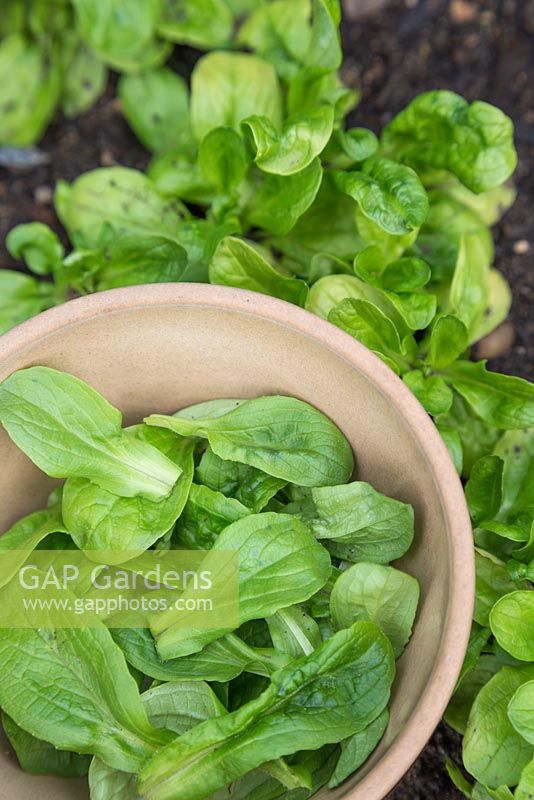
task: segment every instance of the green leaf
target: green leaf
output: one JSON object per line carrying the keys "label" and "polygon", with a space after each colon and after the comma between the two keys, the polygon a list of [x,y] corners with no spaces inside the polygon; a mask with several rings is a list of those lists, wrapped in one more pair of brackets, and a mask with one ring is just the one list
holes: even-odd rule
{"label": "green leaf", "polygon": [[479,783],[476,783],[473,790],[473,800],[514,800],[514,796],[508,786],[501,786],[495,789],[492,789]]}
{"label": "green leaf", "polygon": [[107,227],[111,226],[116,236],[121,236],[127,233],[175,237],[186,213],[179,203],[167,200],[159,194],[151,180],[138,171],[121,167],[112,167],[86,172],[70,186],[60,182],[56,190],[56,210],[71,239],[76,242],[81,240],[85,247],[99,247]]}
{"label": "green leaf", "polygon": [[491,635],[489,628],[482,627],[473,621],[467,649],[459,678],[457,682],[457,687],[462,681],[466,674],[470,672],[475,667],[479,661],[482,653],[486,646]]}
{"label": "green leaf", "polygon": [[124,629],[113,628],[111,632],[114,639],[120,646],[127,661],[144,674],[161,681],[175,681],[182,680],[228,682],[245,672],[267,677],[276,670],[287,664],[290,658],[270,648],[251,647],[234,634],[229,634],[207,645],[199,652],[185,657],[163,660],[157,652],[155,642],[149,630],[132,628]]}
{"label": "green leaf", "polygon": [[248,465],[228,460],[223,460],[209,448],[204,453],[196,469],[196,480],[218,493],[219,492],[228,497],[233,497],[256,514],[262,511],[269,501],[286,485],[286,481],[269,475]]}
{"label": "green leaf", "polygon": [[298,305],[304,305],[308,292],[307,284],[303,281],[284,275],[272,266],[252,245],[245,241],[234,237],[227,237],[219,244],[210,264],[209,275],[211,283],[255,291],[292,302]]}
{"label": "green leaf", "polygon": [[258,191],[254,193],[247,204],[246,213],[247,223],[252,225],[257,226],[276,236],[286,236],[314,202],[322,182],[323,173],[320,161],[317,157],[312,161],[308,167],[293,175],[285,176],[270,174],[265,175]]}
{"label": "green leaf", "polygon": [[312,653],[314,649],[320,645],[322,641],[321,633],[318,625],[315,620],[304,611],[301,606],[291,606],[280,610],[266,620],[274,647],[278,650],[295,658]]}
{"label": "green leaf", "polygon": [[426,377],[422,370],[417,369],[403,374],[403,381],[417,398],[429,414],[436,415],[446,413],[450,410],[453,400],[453,395],[452,391],[441,377],[432,375]]}
{"label": "green leaf", "polygon": [[385,150],[419,168],[444,169],[453,173],[468,188],[477,193],[493,189],[506,181],[516,168],[517,158],[513,140],[513,123],[503,112],[487,103],[478,101],[471,104],[455,93],[447,91],[431,91],[418,97],[385,128],[382,139]]}
{"label": "green leaf", "polygon": [[444,426],[451,430],[455,431],[462,445],[463,459],[463,470],[462,474],[468,477],[473,465],[478,458],[492,453],[503,432],[488,425],[477,417],[474,412],[459,394],[455,392],[452,407],[448,414],[439,417],[438,421],[440,429]]}
{"label": "green leaf", "polygon": [[523,770],[518,786],[516,788],[514,796],[515,800],[531,800],[534,794],[534,759],[527,764]]}
{"label": "green leaf", "polygon": [[242,124],[245,130],[249,132],[255,150],[254,161],[260,169],[266,172],[285,176],[297,173],[309,166],[312,162],[325,148],[332,134],[334,118],[333,108],[325,105],[311,112],[288,118],[284,123],[280,134],[269,117],[256,115],[246,118]]}
{"label": "green leaf", "polygon": [[510,578],[504,565],[496,558],[487,553],[475,552],[476,563],[476,589],[474,618],[477,623],[485,627],[490,625],[490,612],[497,601],[503,596],[517,589],[516,585]]}
{"label": "green leaf", "polygon": [[410,638],[419,600],[419,586],[416,579],[407,574],[388,566],[361,562],[350,567],[342,573],[335,583],[331,594],[330,607],[334,626],[337,630],[349,627],[356,621],[373,621],[390,640],[396,658],[400,657]]}
{"label": "green leaf", "polygon": [[207,683],[198,681],[182,681],[163,684],[152,688],[141,695],[141,699],[145,708],[150,723],[156,728],[169,730],[176,734],[181,735],[207,719],[211,719],[224,716],[227,712]]}
{"label": "green leaf", "polygon": [[430,269],[427,263],[421,259],[412,257],[405,257],[389,262],[385,267],[381,275],[381,284],[384,289],[393,292],[408,292],[415,291],[425,286],[429,281],[431,276]]}
{"label": "green leaf", "polygon": [[[202,682],[181,681],[169,683],[155,687],[144,693],[141,698],[151,724],[158,729],[166,729],[180,735],[201,722],[224,715],[226,711],[208,685]],[[91,793],[91,800],[142,800],[137,792],[137,776],[114,770],[96,758],[92,762],[89,774],[89,782]]]}
{"label": "green leaf", "polygon": [[[428,266],[422,260],[405,258],[386,263],[386,257],[379,245],[371,245],[364,248],[357,256],[354,262],[354,270],[359,280],[352,281],[353,291],[348,295],[369,300],[388,316],[403,331],[423,329],[429,325],[436,313],[437,301],[433,294],[418,291],[420,283],[424,284],[430,275]],[[412,285],[417,291],[410,291]],[[423,270],[421,275],[420,264]]]}
{"label": "green leaf", "polygon": [[342,54],[339,29],[341,13],[339,0],[312,0],[312,31],[307,53],[304,58],[304,64],[316,74],[332,72],[336,70],[341,66]]}
{"label": "green leaf", "polygon": [[[418,237],[419,229],[415,229],[402,235],[396,235],[389,233],[375,221],[365,214],[359,206],[356,207],[356,226],[364,246],[375,245],[379,247],[382,253],[383,260],[386,264],[397,259],[401,258],[414,243]],[[426,259],[425,254],[421,253],[421,258]]]}
{"label": "green leaf", "polygon": [[108,73],[106,67],[99,58],[95,56],[85,44],[80,42],[69,62],[64,74],[61,98],[61,107],[66,117],[74,117],[88,110],[104,92],[107,83]]}
{"label": "green leaf", "polygon": [[465,361],[459,361],[445,369],[442,376],[461,394],[479,417],[494,427],[508,429],[528,428],[534,425],[534,385],[523,379],[487,371],[484,361],[476,363]]}
{"label": "green leaf", "polygon": [[[0,701],[5,712],[33,736],[47,741],[59,749],[99,755],[110,767],[136,772],[157,747],[169,741],[169,737],[154,730],[149,723],[139,696],[137,685],[129,671],[123,656],[105,626],[89,628],[24,628],[0,630],[0,649],[3,667],[3,679],[0,689]],[[57,692],[50,692],[50,680],[61,689],[61,703],[57,703]],[[2,602],[9,602],[9,588],[2,590]]]}
{"label": "green leaf", "polygon": [[469,343],[474,342],[476,337],[474,333],[478,328],[488,303],[488,296],[487,279],[489,268],[489,264],[479,238],[475,235],[464,234],[460,240],[460,248],[450,290],[448,311],[456,315],[464,324],[469,334]]}
{"label": "green leaf", "polygon": [[484,520],[493,518],[497,513],[501,505],[503,473],[503,460],[494,455],[481,457],[474,465],[465,489],[466,497],[473,525],[476,526]]}
{"label": "green leaf", "polygon": [[103,248],[100,258],[103,265],[98,269],[96,277],[97,291],[147,283],[156,283],[173,282],[187,279],[188,271],[188,260],[186,250],[172,239],[166,236],[143,233],[127,233],[114,239]]}
{"label": "green leaf", "polygon": [[389,720],[389,713],[386,709],[372,722],[360,732],[345,740],[341,744],[342,751],[337,762],[335,769],[328,783],[328,788],[335,788],[362,766],[375,749],[385,733]]}
{"label": "green leaf", "polygon": [[[515,658],[521,661],[534,661],[534,592],[529,590],[512,592],[499,599],[490,612],[490,627],[500,646]],[[534,735],[531,742],[534,743]]]}
{"label": "green leaf", "polygon": [[325,161],[332,167],[346,169],[375,155],[379,145],[376,135],[370,130],[363,128],[353,128],[348,130],[336,129],[333,133],[332,138],[324,154]]}
{"label": "green leaf", "polygon": [[56,51],[32,41],[17,33],[2,39],[0,43],[0,107],[2,111],[0,118],[0,145],[23,147],[33,144],[39,140],[52,117],[59,99],[61,88],[61,70]]}
{"label": "green leaf", "polygon": [[23,0],[16,0],[16,2],[12,2],[5,8],[5,12],[0,21],[0,34],[2,38],[12,33],[19,33],[24,29],[25,21],[26,8]]}
{"label": "green leaf", "polygon": [[487,302],[482,315],[473,329],[472,335],[473,341],[478,341],[487,335],[505,321],[509,313],[512,303],[512,293],[509,284],[502,274],[498,270],[490,269],[486,276],[486,280]]}
{"label": "green leaf", "polygon": [[306,518],[317,538],[324,541],[333,554],[344,560],[353,561],[371,561],[377,563],[386,563],[402,556],[409,548],[412,542],[414,533],[414,515],[412,506],[377,492],[369,483],[356,481],[345,485],[312,489],[313,506],[311,519]]}
{"label": "green leaf", "polygon": [[38,222],[34,222],[16,226],[10,230],[6,238],[6,248],[13,258],[24,260],[29,269],[40,275],[49,274],[59,268],[64,254],[64,249],[56,233],[51,230],[48,226]]}
{"label": "green leaf", "polygon": [[473,786],[465,777],[463,773],[456,763],[447,756],[445,760],[445,766],[448,774],[455,787],[461,792],[470,800],[473,798]]}
{"label": "green leaf", "polygon": [[[327,581],[330,573],[330,561],[327,551],[315,540],[305,525],[291,515],[267,513],[247,516],[229,525],[218,537],[211,551],[239,551],[239,623],[270,616],[280,609],[306,600],[319,590]],[[156,639],[158,652],[164,658],[173,658],[197,652],[232,629],[218,629],[192,630],[181,625],[182,613],[171,610],[151,618],[151,629]],[[283,585],[275,578],[282,572],[284,576]],[[261,550],[261,561],[257,556]]]}
{"label": "green leaf", "polygon": [[33,277],[11,270],[0,270],[0,334],[4,333],[19,324],[55,304],[52,285],[47,283],[38,283]]}
{"label": "green leaf", "polygon": [[434,294],[419,292],[402,292],[398,294],[387,291],[379,290],[381,294],[378,305],[384,309],[392,305],[396,313],[389,313],[395,321],[400,317],[401,322],[399,326],[401,331],[404,327],[411,331],[422,330],[428,327],[436,315],[437,300]]}
{"label": "green leaf", "polygon": [[193,71],[191,81],[191,114],[194,133],[200,142],[214,127],[231,127],[238,130],[241,122],[253,114],[267,116],[276,127],[281,123],[282,105],[281,91],[275,71],[270,64],[255,56],[242,53],[215,52],[202,57],[197,63]]}
{"label": "green leaf", "polygon": [[534,558],[530,564],[524,564],[512,559],[507,562],[507,568],[510,575],[514,581],[530,580],[530,582],[534,582]]}
{"label": "green leaf", "polygon": [[2,725],[5,733],[16,754],[19,763],[24,772],[35,775],[54,775],[65,778],[80,777],[87,775],[91,758],[68,751],[59,750],[47,742],[38,739],[25,731],[6,714],[2,712]]}
{"label": "green leaf", "polygon": [[208,49],[226,44],[231,39],[232,31],[232,15],[227,3],[222,0],[163,0],[163,7],[160,18],[157,24],[157,31],[163,37],[177,43],[186,44],[201,49]]}
{"label": "green leaf", "polygon": [[289,113],[301,112],[313,109],[322,104],[328,104],[334,107],[336,126],[343,126],[346,115],[356,107],[361,98],[361,92],[356,88],[349,88],[345,86],[337,72],[319,74],[319,71],[311,67],[303,67],[290,78],[288,87],[287,108]]}
{"label": "green leaf", "polygon": [[237,37],[238,43],[258,53],[272,63],[281,77],[288,79],[294,75],[295,71],[306,56],[311,40],[310,11],[310,0],[275,0],[267,4],[255,4],[253,12],[244,22],[239,30]]}
{"label": "green leaf", "polygon": [[222,458],[250,465],[278,478],[303,486],[316,486],[335,485],[349,479],[354,465],[351,447],[339,429],[331,420],[309,404],[292,397],[269,396],[245,401],[232,410],[214,418],[207,416],[187,419],[180,411],[174,418],[155,414],[146,419],[147,424],[168,428],[181,435],[207,438],[213,451]]}
{"label": "green leaf", "polygon": [[388,159],[380,157],[374,157],[364,162],[360,172],[335,172],[336,181],[340,189],[350,195],[358,204],[364,215],[372,220],[381,228],[390,234],[403,235],[419,228],[425,220],[428,210],[428,199],[424,188],[415,172],[411,169]]}
{"label": "green leaf", "polygon": [[172,70],[166,67],[162,67],[137,74],[121,75],[118,86],[118,93],[126,119],[138,138],[145,147],[155,153],[167,152],[178,146],[182,138],[190,132],[189,105],[189,94],[185,81]]}
{"label": "green leaf", "polygon": [[37,546],[50,534],[60,532],[67,532],[60,514],[59,506],[54,506],[33,513],[20,519],[7,531],[0,536],[0,553],[2,557],[2,576],[0,580],[0,586],[5,586],[11,579]]}
{"label": "green leaf", "polygon": [[141,773],[140,792],[153,800],[159,800],[172,795],[177,800],[196,800],[213,792],[265,762],[301,749],[317,749],[328,743],[334,743],[363,729],[375,719],[384,709],[393,675],[393,660],[388,642],[373,624],[357,622],[352,628],[338,633],[312,653],[274,674],[270,686],[257,698],[216,722],[208,721],[190,731],[157,755]]}
{"label": "green leaf", "polygon": [[497,788],[503,785],[515,785],[519,781],[522,770],[534,755],[534,749],[514,730],[507,713],[508,705],[517,690],[521,685],[534,678],[534,667],[515,668],[504,667],[481,690],[472,707],[463,744],[464,763],[468,771],[481,783],[491,788]]}
{"label": "green leaf", "polygon": [[193,440],[181,439],[166,431],[139,425],[125,430],[124,437],[126,442],[143,442],[155,448],[179,468],[181,473],[170,494],[163,500],[155,501],[141,496],[131,497],[120,497],[83,478],[69,478],[64,485],[62,511],[67,529],[80,550],[88,551],[95,550],[106,551],[106,563],[112,564],[113,551],[118,551],[119,564],[124,561],[124,555],[120,551],[127,551],[132,558],[146,550],[172,528],[185,506],[191,486],[194,468],[193,455],[195,444]]}
{"label": "green leaf", "polygon": [[91,763],[89,771],[89,783],[91,800],[143,800],[137,791],[137,775],[117,770],[110,767],[103,763],[100,759],[95,757]]}
{"label": "green leaf", "polygon": [[[339,33],[340,13],[339,0],[276,0],[267,4],[260,4],[242,26],[238,35],[238,42],[261,54],[274,65],[280,76],[290,83],[290,108],[308,109],[315,108],[325,100],[333,100],[338,82],[335,72],[341,64],[342,57]],[[339,87],[340,101],[349,107],[340,109],[340,115],[350,110],[350,102],[346,97],[350,92]]]}
{"label": "green leaf", "polygon": [[[207,206],[213,203],[216,197],[216,190],[214,185],[203,176],[198,163],[196,152],[190,153],[181,148],[175,149],[167,153],[159,154],[152,160],[147,173],[158,192],[167,197],[180,199],[201,206]],[[206,220],[195,220],[195,223],[200,221],[209,224]]]}
{"label": "green leaf", "polygon": [[445,368],[457,360],[467,348],[468,344],[468,332],[466,327],[462,321],[456,316],[447,314],[443,314],[438,316],[432,328],[430,336],[430,343],[428,360],[431,365],[437,369]]}
{"label": "green leaf", "polygon": [[530,680],[521,685],[514,694],[508,706],[508,715],[516,731],[530,744],[534,744],[534,725],[533,721],[534,701],[534,680]]}
{"label": "green leaf", "polygon": [[[68,290],[82,294],[90,293],[95,290],[96,277],[102,266],[103,257],[99,250],[93,249],[72,250],[69,255],[65,257],[60,269],[55,274],[56,296],[65,297]],[[58,297],[55,302],[60,302]]]}
{"label": "green leaf", "polygon": [[458,431],[453,428],[443,424],[435,423],[438,430],[449,452],[449,454],[458,473],[461,475],[463,470],[463,445]]}
{"label": "green leaf", "polygon": [[486,532],[488,531],[506,539],[516,542],[525,543],[528,539],[528,534],[519,525],[503,522],[499,520],[489,519],[484,519],[480,524],[481,529]]}
{"label": "green leaf", "polygon": [[29,9],[26,9],[27,14],[26,21],[26,28],[37,39],[42,40],[52,36],[64,33],[65,29],[72,23],[72,19],[68,9],[62,4],[52,7],[44,0],[36,0],[31,5]]}
{"label": "green leaf", "polygon": [[239,399],[233,398],[222,398],[218,399],[213,399],[187,406],[176,412],[173,416],[192,421],[204,419],[217,419],[234,410],[246,402],[244,398]]}
{"label": "green leaf", "polygon": [[377,287],[382,287],[382,275],[386,266],[386,259],[381,247],[377,244],[367,246],[358,253],[354,261],[354,271],[358,278]]}
{"label": "green leaf", "polygon": [[480,691],[497,672],[501,669],[502,665],[494,655],[482,655],[474,667],[465,674],[450,701],[444,716],[447,723],[455,730],[461,734],[465,733],[470,712],[476,697]]}
{"label": "green leaf", "polygon": [[80,477],[89,478],[103,488],[126,497],[141,495],[150,499],[162,499],[170,493],[180,474],[181,470],[153,446],[143,441],[136,442],[124,436],[121,429],[122,415],[90,386],[72,375],[45,367],[31,367],[14,373],[0,385],[0,420],[6,431],[18,447],[42,470],[53,477]]}
{"label": "green leaf", "polygon": [[212,257],[220,241],[229,234],[235,231],[235,226],[230,223],[218,225],[203,219],[182,222],[177,238],[178,243],[185,249],[188,259],[188,267],[187,272],[188,280],[203,282],[208,282],[208,268]]}
{"label": "green leaf", "polygon": [[386,362],[398,374],[401,368],[407,368],[408,364],[402,353],[403,349],[398,332],[394,324],[383,312],[370,302],[349,298],[342,301],[328,313],[328,320],[360,341]]}
{"label": "green leaf", "polygon": [[528,540],[522,540],[522,546],[513,550],[512,555],[521,562],[534,562],[534,518],[532,508],[527,516],[528,522],[530,525],[530,529],[528,537]]}
{"label": "green leaf", "polygon": [[186,505],[175,529],[175,536],[180,545],[187,549],[210,549],[223,529],[232,523],[249,515],[252,512],[236,499],[227,497],[220,492],[212,490],[205,486],[192,484],[190,490]]}
{"label": "green leaf", "polygon": [[225,0],[226,3],[231,10],[235,18],[237,18],[253,11],[256,5],[256,0]]}
{"label": "green leaf", "polygon": [[502,498],[500,517],[505,520],[515,511],[519,510],[531,503],[534,489],[534,429],[508,431],[504,433],[495,446],[493,453],[504,461],[503,475]]}
{"label": "green leaf", "polygon": [[466,235],[478,238],[481,252],[485,254],[487,265],[491,264],[494,256],[494,248],[491,232],[476,213],[453,197],[446,190],[434,189],[429,191],[429,213],[417,237],[413,250],[431,265],[433,281],[449,283],[452,278],[458,258],[461,236]]}
{"label": "green leaf", "polygon": [[260,770],[270,776],[287,789],[292,790],[303,789],[312,790],[313,786],[310,771],[297,766],[290,766],[284,759],[280,758],[265,763],[261,765]]}
{"label": "green leaf", "polygon": [[365,300],[369,297],[369,293],[362,281],[350,275],[341,274],[323,276],[311,286],[306,304],[306,309],[328,320],[330,313],[343,301],[349,298]]}
{"label": "green leaf", "polygon": [[240,136],[231,128],[220,127],[212,130],[206,135],[200,144],[198,159],[200,169],[205,179],[217,188],[221,194],[231,194],[245,177],[248,165],[244,143]]}
{"label": "green leaf", "polygon": [[285,255],[289,266],[300,274],[307,275],[310,269],[310,264],[315,255],[327,253],[331,256],[346,259],[353,259],[362,246],[362,241],[357,232],[354,217],[354,204],[351,198],[339,191],[334,184],[331,175],[325,172],[321,186],[315,200],[309,209],[299,220],[287,236],[274,239],[273,245]]}
{"label": "green leaf", "polygon": [[487,226],[494,226],[513,205],[517,196],[517,191],[511,182],[482,193],[475,193],[466,188],[460,181],[453,178],[446,183],[446,191],[448,195],[474,211]]}
{"label": "green leaf", "polygon": [[121,72],[137,71],[157,66],[165,60],[170,51],[170,46],[155,39],[156,28],[161,10],[160,2],[146,2],[146,0],[72,0],[76,17],[76,27],[82,38],[92,51],[111,67]]}

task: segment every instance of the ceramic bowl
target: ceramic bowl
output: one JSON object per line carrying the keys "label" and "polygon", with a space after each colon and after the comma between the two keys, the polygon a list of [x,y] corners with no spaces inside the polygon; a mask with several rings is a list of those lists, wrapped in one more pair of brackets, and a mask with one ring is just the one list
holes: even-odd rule
{"label": "ceramic bowl", "polygon": [[[447,451],[429,417],[400,380],[374,354],[332,325],[293,305],[258,294],[222,287],[192,284],[161,284],[115,290],[76,300],[46,312],[0,338],[0,381],[17,369],[40,364],[68,371],[88,382],[124,412],[125,424],[137,422],[148,412],[169,412],[202,400],[224,397],[252,397],[267,394],[293,395],[313,404],[336,422],[352,444],[357,460],[357,475],[389,495],[414,505],[417,537],[409,554],[399,566],[416,577],[421,585],[421,602],[411,642],[399,662],[391,706],[391,721],[383,741],[364,767],[335,791],[321,793],[320,797],[383,800],[421,752],[443,713],[461,668],[469,633],[474,592],[474,570],[471,531],[462,488]],[[0,530],[6,530],[17,518],[42,506],[52,485],[1,432],[0,437]],[[1,795],[13,800],[81,800],[88,795],[84,782],[24,775],[4,745],[0,751]]]}

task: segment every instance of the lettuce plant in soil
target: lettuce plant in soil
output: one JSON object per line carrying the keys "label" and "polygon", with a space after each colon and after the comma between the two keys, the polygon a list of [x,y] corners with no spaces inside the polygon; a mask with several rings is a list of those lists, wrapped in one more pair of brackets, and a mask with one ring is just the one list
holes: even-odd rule
{"label": "lettuce plant in soil", "polygon": [[[512,298],[504,276],[494,268],[491,227],[515,200],[511,180],[516,164],[512,123],[499,109],[480,101],[470,103],[450,91],[433,91],[418,97],[388,123],[379,136],[363,127],[347,128],[344,120],[359,99],[340,79],[339,5],[333,0],[275,0],[259,4],[229,0],[130,4],[126,32],[124,15],[108,16],[110,6],[79,1],[61,6],[94,59],[122,71],[118,90],[126,118],[140,140],[154,154],[146,174],[121,167],[98,169],[57,185],[54,204],[71,243],[68,253],[56,234],[40,222],[17,226],[7,237],[7,247],[34,275],[0,271],[0,326],[3,331],[72,295],[150,282],[197,281],[243,288],[280,298],[315,312],[366,345],[397,373],[433,418],[462,477],[471,514],[477,563],[476,607],[467,659],[445,719],[464,736],[464,771],[449,763],[451,778],[468,797],[526,800],[534,792],[534,741],[529,721],[534,715],[534,592],[534,386],[523,379],[495,373],[470,358],[471,347],[506,319]],[[215,419],[208,428],[213,438],[199,468],[206,476],[183,520],[184,537],[194,536],[195,502],[233,523],[258,501],[249,499],[254,475],[219,468],[221,432]],[[348,518],[359,491],[318,486],[296,504],[309,510],[336,557],[368,561],[337,527],[331,505]],[[167,39],[210,49],[195,64],[189,84],[163,64]],[[220,491],[221,481],[240,488],[230,508],[207,494]],[[152,493],[157,495],[173,473],[154,460]],[[52,91],[46,83],[36,89],[35,113],[51,102]],[[349,750],[359,753],[379,737],[383,721]],[[143,662],[156,658],[147,642],[127,642]],[[104,472],[86,476],[102,490],[109,490]],[[21,49],[18,27],[1,46]],[[20,59],[40,57],[27,37]],[[172,422],[163,426],[182,435],[189,424]],[[261,488],[268,494],[276,485],[263,479]],[[135,487],[135,474],[124,474],[124,482]],[[137,442],[140,458],[150,439]],[[247,470],[265,469],[265,464],[247,463]],[[150,775],[140,785],[152,787]]]}

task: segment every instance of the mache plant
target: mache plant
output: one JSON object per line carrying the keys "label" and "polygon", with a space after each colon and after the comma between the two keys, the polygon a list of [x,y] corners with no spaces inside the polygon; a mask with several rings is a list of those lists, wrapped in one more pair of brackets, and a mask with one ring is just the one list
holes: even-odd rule
{"label": "mache plant", "polygon": [[346,128],[345,120],[358,98],[340,80],[339,6],[334,0],[276,0],[259,5],[237,30],[231,49],[213,51],[198,59],[189,84],[163,66],[121,77],[118,89],[127,121],[153,156],[147,174],[121,167],[93,170],[70,184],[58,182],[55,207],[73,247],[67,254],[56,233],[38,222],[16,227],[7,237],[7,248],[39,277],[8,271],[1,272],[3,330],[73,295],[136,284],[173,281],[208,282],[261,292],[295,304],[321,316],[367,346],[403,380],[433,418],[466,485],[477,558],[477,602],[468,656],[446,720],[464,735],[464,763],[475,785],[451,763],[452,778],[468,797],[524,800],[532,794],[534,775],[534,695],[530,681],[534,680],[534,386],[522,379],[493,372],[470,358],[472,346],[502,323],[508,314],[512,295],[503,275],[495,268],[491,227],[514,201],[515,191],[509,182],[517,163],[511,120],[495,107],[480,101],[470,103],[450,91],[432,91],[418,97],[388,123],[379,137],[363,127]]}
{"label": "mache plant", "polygon": [[88,110],[105,90],[110,70],[132,75],[164,64],[172,54],[175,43],[206,49],[231,45],[235,27],[244,15],[259,4],[255,0],[4,0],[0,21],[0,146],[26,147],[37,142],[59,109],[69,118]]}

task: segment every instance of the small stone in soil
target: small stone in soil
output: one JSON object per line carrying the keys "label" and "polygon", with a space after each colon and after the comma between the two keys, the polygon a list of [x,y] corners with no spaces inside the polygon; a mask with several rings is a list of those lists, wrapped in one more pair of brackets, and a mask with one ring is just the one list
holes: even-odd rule
{"label": "small stone in soil", "polygon": [[530,250],[530,243],[527,239],[522,239],[515,242],[513,246],[513,250],[515,254],[520,255],[527,254]]}
{"label": "small stone in soil", "polygon": [[37,187],[34,191],[34,200],[37,205],[51,205],[53,198],[53,190],[50,186],[42,185]]}
{"label": "small stone in soil", "polygon": [[388,0],[343,0],[343,5],[345,13],[348,19],[355,20],[369,15],[378,13],[388,2]]}
{"label": "small stone in soil", "polygon": [[0,146],[0,166],[15,171],[30,170],[49,162],[50,158],[47,153],[37,148],[31,147],[22,147]]}
{"label": "small stone in soil", "polygon": [[475,350],[475,355],[477,359],[491,359],[499,357],[508,351],[512,346],[514,342],[516,333],[513,325],[510,321],[506,321],[477,343]]}
{"label": "small stone in soil", "polygon": [[472,22],[478,16],[478,9],[466,0],[452,0],[450,7],[450,14],[453,22],[460,25]]}
{"label": "small stone in soil", "polygon": [[114,157],[110,149],[106,147],[102,152],[100,159],[101,165],[105,167],[109,167],[116,166],[117,162]]}

